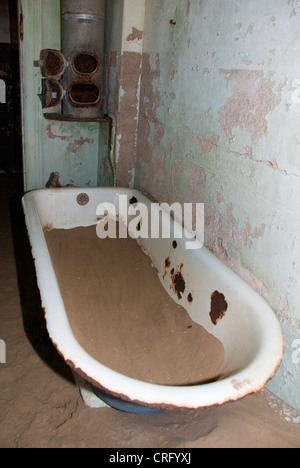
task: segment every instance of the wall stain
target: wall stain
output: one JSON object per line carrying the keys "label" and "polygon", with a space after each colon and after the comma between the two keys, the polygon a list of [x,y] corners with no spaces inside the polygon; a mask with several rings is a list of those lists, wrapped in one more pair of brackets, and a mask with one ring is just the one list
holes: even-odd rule
{"label": "wall stain", "polygon": [[199,154],[205,154],[209,153],[212,149],[217,148],[220,138],[219,136],[213,133],[208,137],[203,137],[195,136],[194,139],[197,145]]}
{"label": "wall stain", "polygon": [[49,139],[59,139],[62,141],[68,141],[71,137],[71,135],[64,135],[59,132],[61,132],[61,128],[55,125],[51,124],[50,124],[46,127],[46,131]]}
{"label": "wall stain", "polygon": [[143,31],[138,29],[134,27],[132,27],[132,33],[129,35],[128,35],[126,39],[127,41],[142,40],[143,36]]}
{"label": "wall stain", "polygon": [[68,145],[67,150],[68,152],[76,154],[82,147],[85,143],[91,144],[94,143],[94,139],[84,138],[82,137],[78,140],[76,140]]}

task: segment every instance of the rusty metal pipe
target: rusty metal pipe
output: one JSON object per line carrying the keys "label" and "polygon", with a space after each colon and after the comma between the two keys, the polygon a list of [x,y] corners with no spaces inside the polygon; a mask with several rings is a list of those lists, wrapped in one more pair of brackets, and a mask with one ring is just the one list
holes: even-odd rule
{"label": "rusty metal pipe", "polygon": [[103,83],[104,75],[103,71],[104,57],[104,42],[105,22],[106,0],[62,0],[62,51],[68,63],[68,65],[63,76],[63,85],[66,91],[63,103],[63,113],[77,117],[89,117],[94,118],[103,115]]}

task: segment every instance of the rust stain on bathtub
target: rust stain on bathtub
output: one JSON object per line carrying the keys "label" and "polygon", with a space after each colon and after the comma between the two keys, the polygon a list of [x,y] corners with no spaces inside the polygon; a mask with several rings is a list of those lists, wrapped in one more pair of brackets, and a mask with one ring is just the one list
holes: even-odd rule
{"label": "rust stain on bathtub", "polygon": [[[176,249],[178,245],[176,240],[175,239],[172,243],[170,250],[169,255],[166,259],[165,257],[165,270],[163,275],[162,276],[164,280],[167,274],[167,270],[168,270],[171,268],[172,264],[171,260],[172,250],[174,250]],[[175,272],[174,268],[172,268],[170,274],[171,272],[171,279]]]}
{"label": "rust stain on bathtub", "polygon": [[165,270],[163,275],[162,276],[162,277],[164,280],[167,274],[167,270],[171,267],[171,262],[170,257],[167,257],[165,260]]}
{"label": "rust stain on bathtub", "polygon": [[188,302],[191,303],[193,302],[193,297],[191,293],[190,292],[187,298]]}
{"label": "rust stain on bathtub", "polygon": [[44,319],[46,323],[46,327],[47,325],[47,310],[44,306],[42,309],[44,314]]}
{"label": "rust stain on bathtub", "polygon": [[226,302],[224,294],[221,293],[217,291],[216,291],[212,293],[211,298],[211,306],[210,317],[213,324],[215,325],[224,317],[226,312],[228,308],[228,303]]}
{"label": "rust stain on bathtub", "polygon": [[176,272],[172,268],[171,275],[172,283],[171,287],[179,299],[182,299],[182,295],[185,291],[186,284],[182,274],[183,264],[184,263],[181,263],[178,268]]}
{"label": "rust stain on bathtub", "polygon": [[133,205],[138,203],[138,201],[134,195],[129,201],[130,205]]}

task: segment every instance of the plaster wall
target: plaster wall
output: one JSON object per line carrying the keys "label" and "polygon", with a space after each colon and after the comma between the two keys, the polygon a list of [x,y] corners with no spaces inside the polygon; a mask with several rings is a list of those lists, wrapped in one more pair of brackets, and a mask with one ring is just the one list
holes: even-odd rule
{"label": "plaster wall", "polygon": [[286,352],[283,363],[276,377],[268,387],[294,406],[300,409],[299,383],[300,365],[297,361],[297,341],[300,337],[300,221],[299,210],[300,188],[300,79],[299,70],[300,48],[299,20],[300,16],[300,2],[295,0],[231,0],[226,2],[219,0],[146,0],[138,134],[136,149],[137,159],[135,183],[136,187],[147,191],[161,202],[205,202],[205,245],[248,282],[273,307],[281,321],[285,337]]}
{"label": "plaster wall", "polygon": [[115,121],[117,132],[115,154],[119,185],[134,187],[135,177],[137,134],[139,111],[139,105],[142,69],[143,35],[145,8],[145,0],[111,0],[108,4],[107,43],[107,66],[108,98],[108,111]]}

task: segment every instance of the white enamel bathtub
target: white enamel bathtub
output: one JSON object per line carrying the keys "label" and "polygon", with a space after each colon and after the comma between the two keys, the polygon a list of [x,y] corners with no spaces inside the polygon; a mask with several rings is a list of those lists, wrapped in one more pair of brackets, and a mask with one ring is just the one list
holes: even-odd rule
{"label": "white enamel bathtub", "polygon": [[[117,205],[119,195],[127,195],[129,201],[133,197],[139,202],[149,206],[150,200],[137,190],[114,188],[61,188],[57,189],[45,189],[29,192],[23,197],[23,207],[30,241],[49,335],[57,349],[71,367],[94,386],[125,401],[133,402],[153,408],[200,408],[222,404],[231,400],[236,400],[261,389],[275,374],[282,360],[284,344],[280,325],[273,311],[263,299],[242,280],[205,248],[197,250],[186,250],[184,240],[177,239],[177,248],[172,250],[172,265],[184,265],[184,276],[186,287],[180,300],[171,287],[171,274],[166,274],[166,260],[169,256],[173,239],[164,239],[154,242],[150,239],[140,240],[144,249],[151,258],[163,285],[176,302],[185,307],[192,319],[221,341],[225,351],[225,370],[220,379],[214,382],[195,386],[170,386],[156,385],[136,380],[109,369],[89,355],[77,342],[71,329],[47,247],[44,235],[44,228],[63,228],[68,229],[81,226],[96,225],[98,220],[96,214],[98,205],[103,202],[113,203]],[[211,316],[212,298],[213,292],[224,299],[228,305],[226,312],[219,320]],[[193,301],[189,301],[187,295],[192,291]]]}

